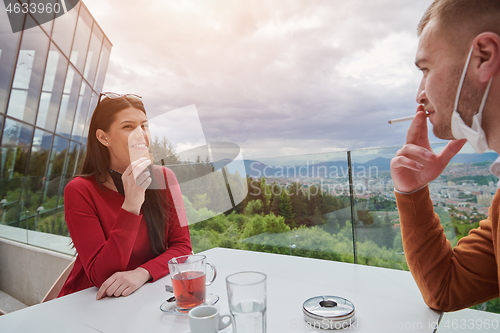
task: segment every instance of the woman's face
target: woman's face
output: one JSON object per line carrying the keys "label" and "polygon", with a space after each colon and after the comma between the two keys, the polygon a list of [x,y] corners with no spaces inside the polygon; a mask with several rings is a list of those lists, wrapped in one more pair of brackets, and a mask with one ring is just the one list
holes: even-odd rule
{"label": "woman's face", "polygon": [[102,144],[107,147],[110,153],[110,168],[122,173],[132,161],[148,155],[150,141],[149,134],[148,120],[144,112],[132,106],[117,113],[113,122],[107,132],[100,130],[97,131],[97,137]]}

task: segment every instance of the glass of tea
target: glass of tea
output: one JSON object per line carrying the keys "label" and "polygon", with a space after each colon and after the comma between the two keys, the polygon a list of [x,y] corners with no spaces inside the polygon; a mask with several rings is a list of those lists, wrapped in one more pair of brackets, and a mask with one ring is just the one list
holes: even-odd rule
{"label": "glass of tea", "polygon": [[[206,287],[212,284],[215,279],[217,274],[215,266],[207,262],[206,261],[206,255],[186,255],[170,259],[168,263],[177,309],[181,312],[187,312],[191,309],[204,303],[206,296]],[[207,265],[211,267],[212,271],[211,279],[207,281],[206,276],[206,267]]]}

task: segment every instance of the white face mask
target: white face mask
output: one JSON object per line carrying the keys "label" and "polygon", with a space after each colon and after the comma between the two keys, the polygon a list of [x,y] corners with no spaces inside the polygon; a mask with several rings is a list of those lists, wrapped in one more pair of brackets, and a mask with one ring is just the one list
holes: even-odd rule
{"label": "white face mask", "polygon": [[464,67],[457,91],[454,107],[451,119],[451,124],[452,134],[455,139],[466,139],[470,143],[477,153],[483,153],[488,148],[487,140],[484,131],[481,126],[482,122],[482,114],[489,92],[493,77],[490,79],[478,111],[473,117],[472,126],[470,127],[466,125],[457,110],[460,95],[468,66],[472,55],[473,48],[472,46]]}

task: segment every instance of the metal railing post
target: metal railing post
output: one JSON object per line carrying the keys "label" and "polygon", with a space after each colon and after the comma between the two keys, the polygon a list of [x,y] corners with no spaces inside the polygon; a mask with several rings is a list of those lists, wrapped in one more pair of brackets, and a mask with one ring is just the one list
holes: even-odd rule
{"label": "metal railing post", "polygon": [[354,263],[357,264],[357,255],[356,238],[356,234],[354,208],[354,196],[353,179],[352,172],[353,174],[352,168],[351,151],[347,151],[348,168],[349,176],[349,188],[350,196],[351,220],[351,224],[353,240],[353,247]]}

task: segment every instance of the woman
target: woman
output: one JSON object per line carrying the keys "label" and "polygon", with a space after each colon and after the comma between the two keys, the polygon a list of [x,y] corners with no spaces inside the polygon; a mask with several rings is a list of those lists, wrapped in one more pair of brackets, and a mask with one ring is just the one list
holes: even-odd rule
{"label": "woman", "polygon": [[[65,188],[64,196],[65,204],[65,217],[72,240],[78,254],[74,266],[59,295],[61,296],[94,286],[99,288],[95,299],[100,299],[107,296],[127,296],[149,281],[154,281],[168,274],[168,260],[174,257],[190,254],[192,250],[188,227],[185,218],[185,213],[180,209],[178,214],[174,206],[172,194],[169,188],[179,188],[175,177],[169,169],[157,166],[152,167],[149,159],[143,156],[136,160],[133,156],[138,151],[146,151],[149,144],[146,113],[141,97],[132,94],[122,95],[111,93],[104,93],[93,114],[89,128],[87,153],[82,170],[82,175],[74,178]],[[152,182],[157,185],[162,189],[147,189]],[[139,127],[141,136],[134,135]],[[161,186],[167,178],[169,184]],[[174,197],[178,198],[180,193],[174,193]]]}

